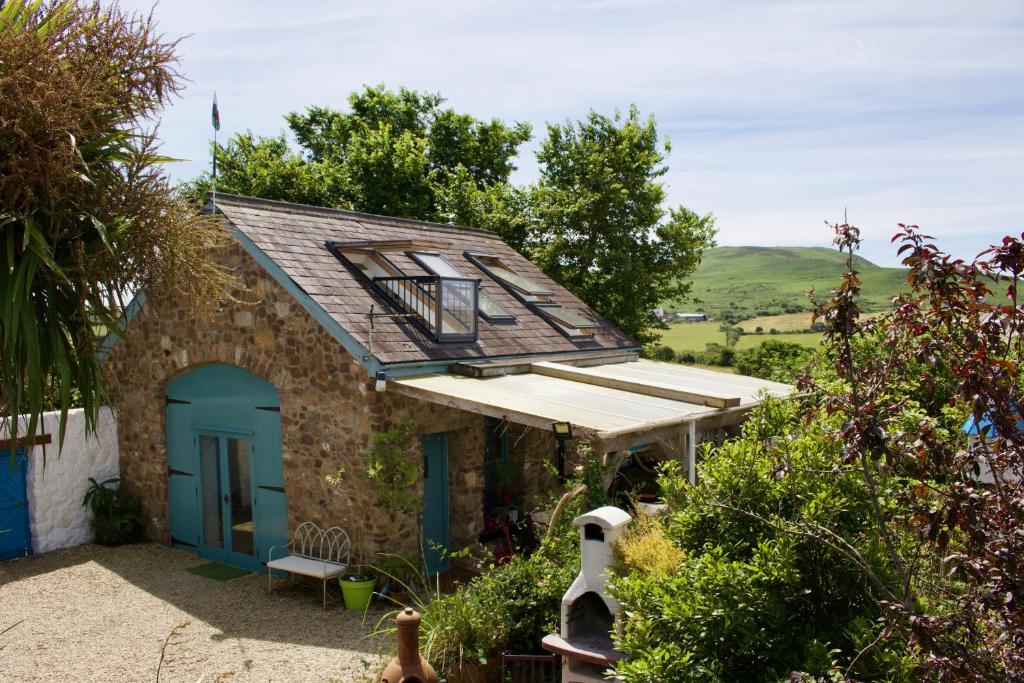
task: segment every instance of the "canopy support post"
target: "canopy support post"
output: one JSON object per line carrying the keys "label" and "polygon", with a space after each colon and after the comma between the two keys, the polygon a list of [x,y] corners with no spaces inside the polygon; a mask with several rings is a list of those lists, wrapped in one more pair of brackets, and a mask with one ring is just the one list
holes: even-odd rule
{"label": "canopy support post", "polygon": [[689,481],[691,485],[696,485],[696,422],[692,420],[686,424],[688,429],[687,434],[687,472]]}

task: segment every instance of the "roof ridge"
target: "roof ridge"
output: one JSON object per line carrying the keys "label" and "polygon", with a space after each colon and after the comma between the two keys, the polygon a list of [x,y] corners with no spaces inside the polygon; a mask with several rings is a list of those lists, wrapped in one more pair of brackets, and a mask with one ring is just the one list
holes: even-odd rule
{"label": "roof ridge", "polygon": [[[325,207],[253,197],[217,192],[217,203],[224,201],[228,204],[238,204],[263,205],[286,213],[307,214],[317,214],[352,218],[357,219],[382,220],[401,223],[411,226],[422,227],[444,232],[454,232],[458,233],[469,232],[490,237],[497,240],[502,240],[497,233],[479,228],[454,224],[444,224],[435,222],[376,214],[345,209]],[[207,203],[210,204],[212,192],[207,194]]]}

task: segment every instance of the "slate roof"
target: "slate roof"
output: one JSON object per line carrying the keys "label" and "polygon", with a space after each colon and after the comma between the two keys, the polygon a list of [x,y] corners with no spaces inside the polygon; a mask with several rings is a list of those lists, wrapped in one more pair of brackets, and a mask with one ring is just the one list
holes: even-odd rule
{"label": "slate roof", "polygon": [[[451,243],[447,249],[439,252],[468,277],[481,278],[483,289],[517,318],[513,323],[489,322],[480,317],[477,343],[437,343],[414,324],[403,319],[375,318],[371,354],[384,364],[441,360],[463,360],[608,349],[637,348],[637,344],[578,300],[494,234],[474,229],[237,196],[217,193],[217,209],[290,277],[311,299],[364,347],[370,347],[368,314],[372,305],[376,312],[398,312],[327,250],[326,241],[427,239]],[[553,300],[599,324],[592,340],[572,341],[535,313],[463,256],[466,251],[487,253],[498,256],[520,274],[554,291]],[[428,274],[403,252],[388,251],[385,256],[408,275]]]}

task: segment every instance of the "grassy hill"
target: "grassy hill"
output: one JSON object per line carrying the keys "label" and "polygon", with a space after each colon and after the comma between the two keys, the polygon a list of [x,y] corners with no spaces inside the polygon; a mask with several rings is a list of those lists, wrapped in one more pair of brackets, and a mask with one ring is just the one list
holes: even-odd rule
{"label": "grassy hill", "polygon": [[[665,302],[666,310],[706,311],[713,319],[731,318],[738,320],[806,311],[812,308],[804,292],[814,289],[817,298],[825,298],[845,268],[845,257],[834,249],[814,247],[718,247],[705,252],[701,265],[694,277],[690,302]],[[862,309],[867,312],[885,310],[890,298],[904,288],[906,273],[905,269],[880,267],[860,257],[855,257],[863,284]]]}

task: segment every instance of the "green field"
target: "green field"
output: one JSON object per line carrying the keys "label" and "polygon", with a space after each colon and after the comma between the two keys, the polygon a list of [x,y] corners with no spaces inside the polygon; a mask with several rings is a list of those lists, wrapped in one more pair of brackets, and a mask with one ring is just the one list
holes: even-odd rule
{"label": "green field", "polygon": [[[700,267],[693,277],[690,301],[664,303],[665,310],[704,311],[715,321],[726,315],[736,320],[808,311],[812,308],[805,293],[813,288],[817,298],[826,298],[831,288],[837,285],[845,266],[844,256],[834,249],[810,247],[718,247],[705,252]],[[905,269],[879,267],[860,257],[854,257],[863,283],[862,309],[866,312],[883,310],[888,307],[889,299],[907,286]]]}
{"label": "green field", "polygon": [[[670,329],[664,332],[660,344],[671,347],[676,353],[704,351],[707,344],[712,343],[725,344],[725,335],[719,329],[721,323],[712,321],[704,323],[677,323],[670,325]],[[771,340],[788,341],[812,348],[819,346],[821,333],[782,333],[777,335],[761,334],[745,334],[741,336],[735,348],[739,350],[758,346],[764,341]]]}

